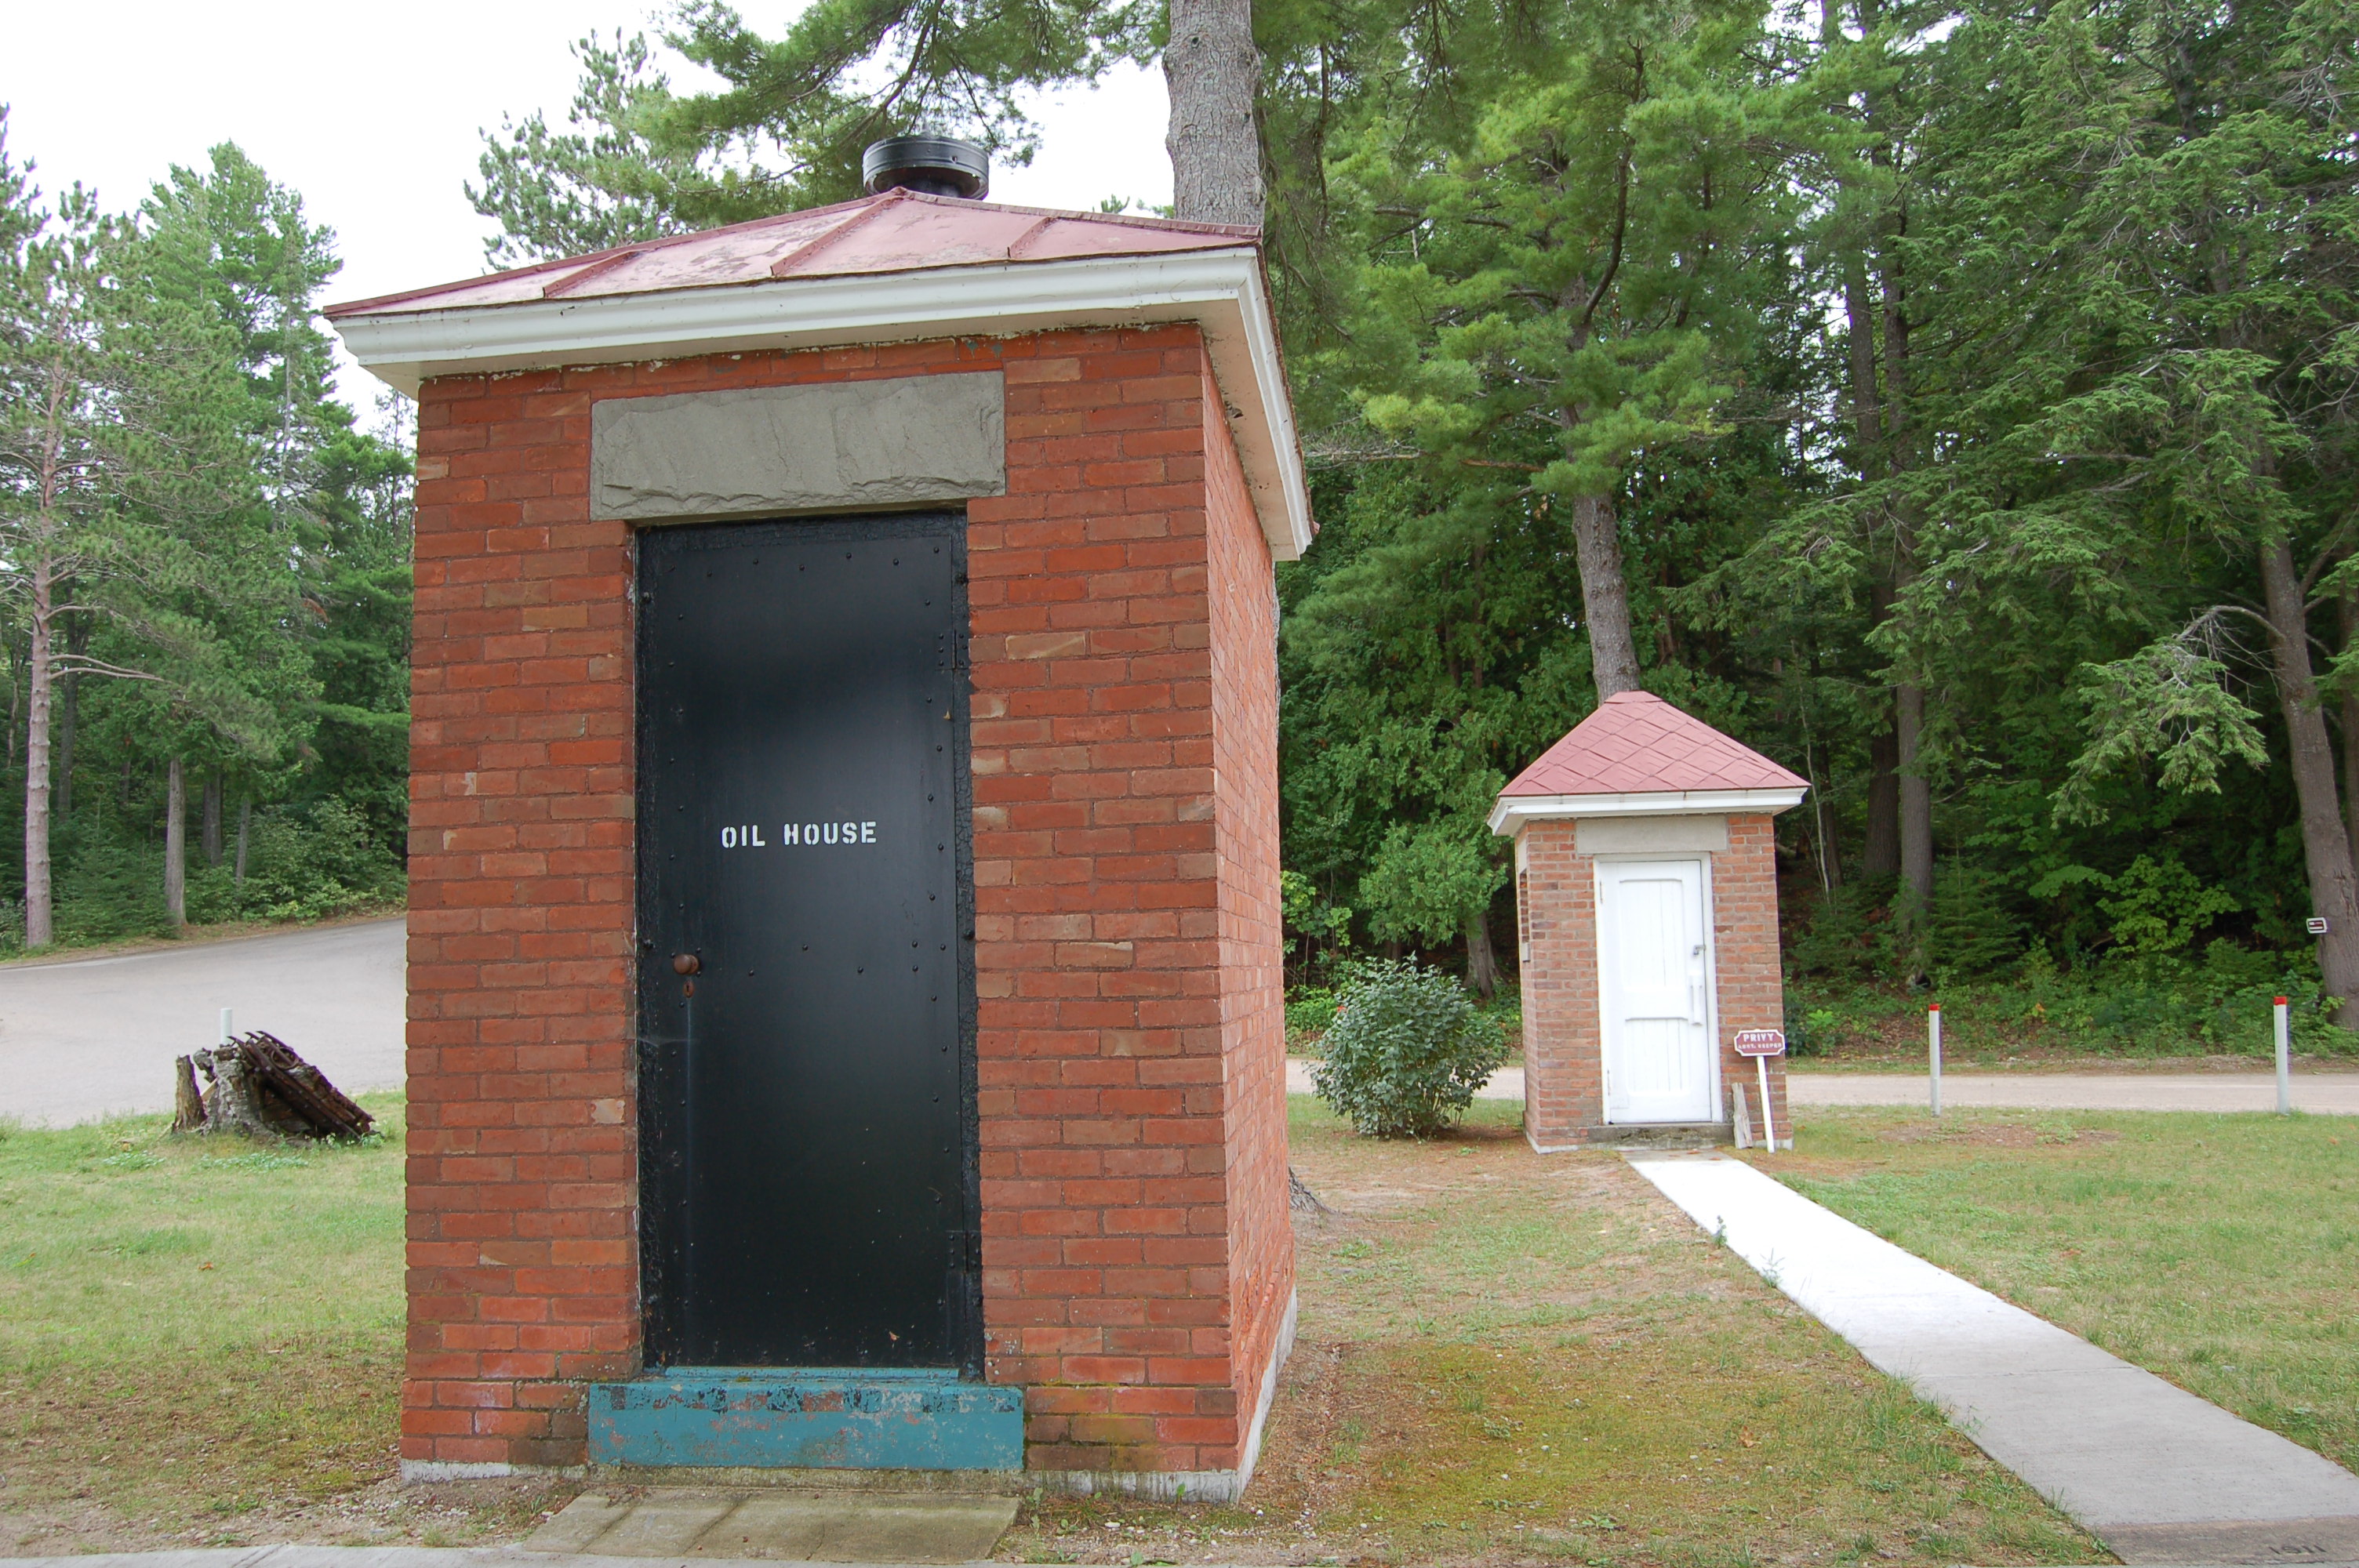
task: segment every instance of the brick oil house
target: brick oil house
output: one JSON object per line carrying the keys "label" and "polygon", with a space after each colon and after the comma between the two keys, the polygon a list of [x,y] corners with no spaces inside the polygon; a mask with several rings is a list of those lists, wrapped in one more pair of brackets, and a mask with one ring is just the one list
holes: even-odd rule
{"label": "brick oil house", "polygon": [[400,1452],[412,1477],[494,1475],[584,1464],[1025,1470],[1024,1483],[1231,1498],[1247,1478],[1294,1323],[1294,1259],[1287,1208],[1272,567],[1309,545],[1309,510],[1256,236],[1235,229],[1021,209],[895,189],[850,203],[332,308],[329,315],[361,363],[419,401],[408,984],[408,1341]]}
{"label": "brick oil house", "polygon": [[[1510,782],[1497,798],[1489,826],[1514,841],[1524,1034],[1527,1140],[1540,1152],[1602,1144],[1705,1142],[1729,1135],[1734,1090],[1758,1099],[1756,1067],[1734,1048],[1739,1031],[1784,1027],[1773,816],[1800,802],[1807,781],[1649,693],[1613,696]],[[1788,1138],[1782,1055],[1769,1064],[1770,1110],[1780,1144]]]}

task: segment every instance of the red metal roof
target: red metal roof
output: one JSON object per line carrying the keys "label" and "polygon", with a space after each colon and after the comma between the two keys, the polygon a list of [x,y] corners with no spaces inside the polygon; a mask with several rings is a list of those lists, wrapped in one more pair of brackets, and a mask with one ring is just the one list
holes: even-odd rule
{"label": "red metal roof", "polygon": [[1502,797],[1670,793],[1807,786],[1804,779],[1651,693],[1631,690],[1610,697],[1506,785]]}
{"label": "red metal roof", "polygon": [[761,283],[784,278],[879,274],[934,268],[1232,249],[1257,243],[1256,229],[1123,215],[1077,213],[937,197],[897,189],[878,196],[510,270],[470,280],[329,306],[328,317],[401,314]]}

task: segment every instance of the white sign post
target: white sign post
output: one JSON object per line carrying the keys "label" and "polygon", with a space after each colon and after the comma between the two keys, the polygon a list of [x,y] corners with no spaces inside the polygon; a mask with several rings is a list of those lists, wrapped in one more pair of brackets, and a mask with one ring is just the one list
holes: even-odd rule
{"label": "white sign post", "polygon": [[219,1044],[226,1046],[233,1037],[233,1010],[225,1007],[220,1010],[219,1022]]}
{"label": "white sign post", "polygon": [[1931,1003],[1928,1010],[1930,1114],[1937,1119],[1942,1114],[1941,1097],[1942,1054],[1942,1022],[1940,1003]]}
{"label": "white sign post", "polygon": [[2277,1088],[2277,1109],[2279,1115],[2290,1115],[2292,1108],[2290,1098],[2290,1053],[2288,1000],[2284,995],[2274,998],[2275,1059]]}
{"label": "white sign post", "polygon": [[1786,1052],[1786,1041],[1781,1029],[1748,1029],[1736,1032],[1733,1044],[1739,1054],[1754,1057],[1756,1064],[1765,1144],[1773,1154],[1778,1146],[1767,1071],[1767,1059]]}

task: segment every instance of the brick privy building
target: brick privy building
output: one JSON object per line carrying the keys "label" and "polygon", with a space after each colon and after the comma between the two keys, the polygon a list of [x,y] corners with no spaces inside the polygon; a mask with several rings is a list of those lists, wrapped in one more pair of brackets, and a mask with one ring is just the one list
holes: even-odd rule
{"label": "brick privy building", "polygon": [[1310,516],[1258,250],[1251,232],[1016,208],[894,189],[864,200],[335,308],[329,313],[361,363],[419,400],[408,1038],[408,1351],[401,1454],[412,1476],[476,1476],[582,1464],[1029,1470],[1025,1481],[1221,1498],[1243,1487],[1293,1329],[1294,1267],[1287,1210],[1272,564],[1308,546]]}
{"label": "brick privy building", "polygon": [[[1807,781],[1655,696],[1634,690],[1611,697],[1505,786],[1489,821],[1494,832],[1514,838],[1524,1037],[1527,1139],[1540,1152],[1604,1143],[1685,1143],[1720,1141],[1731,1132],[1731,1093],[1743,1088],[1754,1127],[1760,1126],[1756,1066],[1734,1049],[1738,1032],[1784,1027],[1773,816],[1800,803]],[[1788,1137],[1782,1054],[1770,1062],[1770,1108],[1780,1144]]]}

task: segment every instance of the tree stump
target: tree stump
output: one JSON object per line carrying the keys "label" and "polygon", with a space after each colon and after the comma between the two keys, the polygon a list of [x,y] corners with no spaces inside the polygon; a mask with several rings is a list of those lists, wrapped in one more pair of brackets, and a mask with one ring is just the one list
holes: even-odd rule
{"label": "tree stump", "polygon": [[[255,1032],[177,1061],[182,1081],[177,1086],[175,1131],[235,1130],[261,1138],[302,1137],[358,1139],[371,1132],[374,1119],[282,1042],[264,1032]],[[201,1096],[197,1093],[196,1076],[201,1070],[211,1085]]]}

